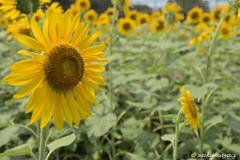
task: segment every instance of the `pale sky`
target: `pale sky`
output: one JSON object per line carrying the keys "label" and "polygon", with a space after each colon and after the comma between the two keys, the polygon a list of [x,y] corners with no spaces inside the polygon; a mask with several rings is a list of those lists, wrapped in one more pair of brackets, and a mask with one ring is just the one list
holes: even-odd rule
{"label": "pale sky", "polygon": [[[132,0],[132,4],[145,4],[152,8],[154,9],[152,10],[155,10],[161,7],[161,8],[166,5],[166,3],[169,1],[167,0]],[[205,0],[209,2],[210,8],[211,10],[213,6],[216,6],[216,4],[228,4],[228,2],[224,1],[218,0],[218,3],[217,0]]]}

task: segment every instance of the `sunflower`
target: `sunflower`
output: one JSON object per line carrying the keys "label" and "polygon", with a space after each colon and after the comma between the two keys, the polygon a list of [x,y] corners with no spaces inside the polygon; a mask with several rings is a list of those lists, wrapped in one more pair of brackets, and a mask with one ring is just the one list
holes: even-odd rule
{"label": "sunflower", "polygon": [[182,7],[174,3],[170,2],[167,5],[162,8],[162,13],[164,16],[164,21],[168,23],[168,24],[172,24],[182,20],[184,19],[184,15],[182,13],[178,13],[182,10]]}
{"label": "sunflower", "polygon": [[60,17],[62,14],[64,10],[63,10],[61,6],[59,6],[59,2],[54,2],[49,6],[51,7],[47,6],[48,10],[51,8],[53,11],[53,12],[58,13],[56,14]]}
{"label": "sunflower", "polygon": [[154,21],[153,25],[151,29],[151,32],[155,33],[156,32],[160,33],[161,32],[165,30],[165,23],[164,18],[162,18],[158,19],[155,23]]}
{"label": "sunflower", "polygon": [[232,26],[231,25],[227,23],[223,23],[223,25],[221,26],[219,31],[223,32],[222,33],[220,36],[220,38],[225,39],[227,39],[231,37],[232,35]]}
{"label": "sunflower", "polygon": [[91,4],[89,0],[77,0],[75,3],[78,8],[82,11],[84,11],[88,10],[91,6]]}
{"label": "sunflower", "polygon": [[98,15],[95,10],[92,9],[88,11],[84,14],[84,20],[92,23],[97,20]]}
{"label": "sunflower", "polygon": [[[108,16],[112,16],[113,14],[114,8],[112,7],[108,7],[108,8],[105,12]],[[116,8],[115,12],[115,16],[116,14],[118,18],[119,15],[119,12]]]}
{"label": "sunflower", "polygon": [[160,18],[161,14],[161,12],[159,11],[154,11],[153,13],[152,11],[151,18],[152,22],[153,21],[157,19],[158,18]]}
{"label": "sunflower", "polygon": [[200,18],[202,15],[203,10],[197,6],[195,7],[188,12],[187,17],[188,22],[194,24],[199,22]]}
{"label": "sunflower", "polygon": [[38,9],[34,14],[33,12],[33,17],[34,17],[36,22],[38,22],[44,18],[45,14],[42,10],[43,9]]}
{"label": "sunflower", "polygon": [[122,3],[122,8],[126,18],[126,15],[127,17],[130,12],[129,7],[134,7],[128,3],[132,3],[132,0],[123,0]]}
{"label": "sunflower", "polygon": [[70,12],[72,16],[72,18],[73,18],[79,14],[80,14],[78,7],[77,8],[76,4],[71,4],[69,9],[68,9]]}
{"label": "sunflower", "polygon": [[138,12],[135,10],[131,10],[127,16],[129,18],[133,20],[133,21],[137,21]]}
{"label": "sunflower", "polygon": [[109,14],[103,13],[98,17],[98,21],[110,21],[110,17],[107,15]]}
{"label": "sunflower", "polygon": [[53,114],[55,124],[59,132],[62,128],[63,124],[63,117],[66,121],[72,128],[72,121],[78,126],[80,122],[80,117],[86,120],[92,113],[89,101],[96,105],[95,95],[94,90],[98,90],[102,91],[102,89],[94,84],[93,83],[104,85],[105,81],[99,72],[105,71],[105,67],[99,64],[95,64],[91,62],[98,62],[105,63],[109,61],[103,58],[106,54],[101,52],[105,47],[105,45],[94,46],[90,47],[94,40],[98,37],[97,33],[87,36],[88,26],[84,27],[84,23],[79,23],[80,19],[79,15],[74,18],[74,20],[71,20],[71,14],[69,11],[65,13],[61,20],[58,16],[51,8],[47,12],[47,17],[43,24],[43,33],[34,18],[31,18],[31,29],[36,39],[30,37],[22,34],[17,35],[17,39],[24,45],[37,51],[41,51],[45,52],[45,55],[23,50],[19,51],[18,54],[23,54],[32,56],[36,59],[27,59],[16,63],[8,68],[13,72],[2,80],[11,85],[24,85],[14,96],[14,98],[21,98],[31,93],[25,112],[28,113],[33,111],[30,123],[33,123],[37,121],[41,118],[41,128],[47,125]]}
{"label": "sunflower", "polygon": [[200,30],[208,28],[208,25],[206,23],[200,22],[202,23],[198,23],[195,27],[196,30],[200,31]]}
{"label": "sunflower", "polygon": [[181,112],[181,113],[185,113],[186,120],[184,121],[189,121],[190,127],[190,129],[194,128],[194,130],[197,130],[200,126],[199,122],[200,118],[199,116],[200,114],[198,111],[198,107],[195,105],[194,100],[191,96],[190,92],[185,89],[183,85],[182,87],[180,87],[181,90],[183,94],[183,97],[182,97],[178,99],[182,102],[181,105],[183,105]]}
{"label": "sunflower", "polygon": [[130,34],[134,32],[135,30],[135,22],[132,20],[128,18],[121,18],[119,21],[118,25],[117,23],[118,32],[124,34]]}
{"label": "sunflower", "polygon": [[217,23],[219,22],[221,17],[220,18],[220,14],[221,14],[225,13],[226,9],[226,7],[222,5],[219,5],[214,7],[212,12],[211,13],[212,22]]}
{"label": "sunflower", "polygon": [[0,17],[0,26],[6,26],[7,25],[4,18]]}
{"label": "sunflower", "polygon": [[[110,26],[111,25],[109,21],[105,20],[101,20],[103,21],[99,21],[97,25],[98,27],[105,26]],[[104,33],[109,33],[109,29],[105,29],[105,30],[98,31],[101,33],[106,34]]]}
{"label": "sunflower", "polygon": [[210,13],[206,12],[204,12],[201,16],[199,22],[199,23],[203,23],[208,24],[211,22],[211,17]]}
{"label": "sunflower", "polygon": [[13,38],[17,38],[15,37],[19,34],[23,34],[27,36],[31,36],[31,29],[29,23],[28,25],[28,21],[27,17],[25,18],[21,18],[17,23],[16,21],[12,24],[8,26],[7,30],[5,32],[6,34],[11,33],[11,35],[9,39],[9,40]]}
{"label": "sunflower", "polygon": [[190,40],[189,45],[191,46],[195,44],[193,43],[200,43],[210,38],[211,33],[215,30],[215,26],[210,26],[212,27],[209,27],[201,32],[201,33],[192,39]]}
{"label": "sunflower", "polygon": [[139,13],[139,14],[137,18],[137,22],[139,26],[140,26],[145,23],[149,23],[150,21],[150,15],[147,13]]}
{"label": "sunflower", "polygon": [[234,13],[231,11],[230,11],[228,16],[224,19],[224,22],[230,24],[234,23],[234,19],[236,19]]}

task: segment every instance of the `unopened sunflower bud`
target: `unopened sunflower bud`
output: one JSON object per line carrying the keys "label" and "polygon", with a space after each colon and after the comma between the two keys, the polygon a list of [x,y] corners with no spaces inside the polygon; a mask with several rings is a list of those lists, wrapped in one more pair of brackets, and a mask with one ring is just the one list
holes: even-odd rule
{"label": "unopened sunflower bud", "polygon": [[17,0],[17,8],[20,12],[21,10],[21,13],[29,14],[33,14],[35,12],[39,9],[39,0]]}

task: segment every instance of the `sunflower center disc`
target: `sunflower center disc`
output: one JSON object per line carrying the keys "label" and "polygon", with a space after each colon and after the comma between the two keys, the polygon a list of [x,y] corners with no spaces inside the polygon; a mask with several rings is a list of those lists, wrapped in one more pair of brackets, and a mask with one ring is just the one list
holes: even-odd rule
{"label": "sunflower center disc", "polygon": [[129,23],[124,23],[123,26],[124,31],[125,30],[129,30],[131,27]]}
{"label": "sunflower center disc", "polygon": [[195,12],[191,15],[192,19],[197,19],[199,16],[197,12]]}
{"label": "sunflower center disc", "polygon": [[141,25],[142,24],[146,23],[146,19],[144,18],[143,17],[140,21]]}
{"label": "sunflower center disc", "polygon": [[81,7],[85,7],[86,5],[86,3],[85,2],[81,2],[80,5]]}
{"label": "sunflower center disc", "polygon": [[129,17],[133,20],[136,20],[136,15],[133,14]]}
{"label": "sunflower center disc", "polygon": [[164,22],[160,21],[159,20],[158,25],[156,28],[158,30],[162,30],[164,27]]}
{"label": "sunflower center disc", "polygon": [[203,22],[208,23],[210,21],[209,17],[204,17],[203,20]]}
{"label": "sunflower center disc", "polygon": [[223,35],[227,35],[228,33],[228,29],[224,28],[222,31],[222,33]]}
{"label": "sunflower center disc", "polygon": [[55,46],[51,49],[47,55],[47,57],[44,62],[44,69],[46,77],[46,79],[49,85],[54,89],[58,91],[65,91],[73,89],[81,80],[84,72],[84,64],[83,60],[78,51],[74,48],[68,45],[65,45],[62,44]]}
{"label": "sunflower center disc", "polygon": [[218,20],[220,19],[220,16],[219,16],[221,12],[221,10],[217,10],[216,12],[215,10],[214,17],[217,21]]}
{"label": "sunflower center disc", "polygon": [[90,21],[94,19],[93,15],[89,15],[88,18]]}
{"label": "sunflower center disc", "polygon": [[31,37],[31,33],[30,29],[26,28],[20,28],[18,31],[19,34],[24,34]]}

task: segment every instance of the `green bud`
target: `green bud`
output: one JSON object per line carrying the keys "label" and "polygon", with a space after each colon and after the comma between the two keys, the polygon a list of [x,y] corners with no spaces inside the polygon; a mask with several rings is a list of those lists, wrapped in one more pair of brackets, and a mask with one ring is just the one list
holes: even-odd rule
{"label": "green bud", "polygon": [[175,13],[173,11],[169,10],[165,13],[165,19],[168,24],[173,24],[175,20]]}
{"label": "green bud", "polygon": [[17,0],[17,8],[20,12],[21,10],[21,13],[29,14],[33,14],[35,12],[39,9],[39,0]]}

